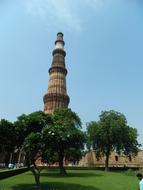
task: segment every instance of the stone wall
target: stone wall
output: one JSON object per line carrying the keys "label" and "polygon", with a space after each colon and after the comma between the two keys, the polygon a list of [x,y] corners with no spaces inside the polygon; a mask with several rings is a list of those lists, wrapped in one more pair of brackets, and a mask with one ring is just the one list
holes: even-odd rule
{"label": "stone wall", "polygon": [[[114,167],[143,167],[143,150],[140,150],[136,156],[134,157],[132,156],[128,157],[123,154],[120,155],[116,154],[118,153],[112,152],[109,159],[109,166]],[[105,164],[105,157],[100,158],[102,159],[97,159],[96,156],[95,151],[91,151],[89,152],[83,157],[82,158],[79,163],[80,166],[92,166],[103,167]]]}

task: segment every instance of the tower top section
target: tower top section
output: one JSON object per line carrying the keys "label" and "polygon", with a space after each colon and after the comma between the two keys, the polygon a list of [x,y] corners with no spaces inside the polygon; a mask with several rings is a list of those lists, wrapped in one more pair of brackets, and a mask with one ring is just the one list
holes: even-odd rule
{"label": "tower top section", "polygon": [[55,48],[53,49],[60,49],[64,50],[64,47],[65,43],[63,39],[63,35],[64,36],[62,32],[58,32],[60,33],[57,33],[57,38],[55,42]]}

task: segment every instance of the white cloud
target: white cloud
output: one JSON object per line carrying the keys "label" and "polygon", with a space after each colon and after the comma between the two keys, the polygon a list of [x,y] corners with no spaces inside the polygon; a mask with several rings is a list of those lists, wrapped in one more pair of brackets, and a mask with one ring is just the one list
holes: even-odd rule
{"label": "white cloud", "polygon": [[78,16],[72,9],[70,6],[70,5],[69,1],[65,0],[25,0],[24,6],[25,5],[29,13],[35,16],[39,16],[44,19],[47,19],[47,23],[49,21],[55,25],[58,24],[58,25],[62,25],[76,31],[80,31],[81,29],[81,22]]}
{"label": "white cloud", "polygon": [[109,3],[113,0],[85,0],[85,3],[93,9],[96,10],[100,11],[98,10],[103,10],[106,6],[107,8],[107,4],[111,4]]}
{"label": "white cloud", "polygon": [[[96,9],[103,6],[105,1],[105,0],[24,0],[24,5],[25,5],[28,12],[29,13],[32,15],[36,16],[40,16],[41,18],[46,19],[47,23],[51,23],[55,26],[59,26],[67,28],[78,32],[82,30],[82,25],[83,21],[80,15],[81,7],[87,9],[88,7],[88,11],[91,11],[91,9]],[[108,0],[106,0],[106,1],[110,1]]]}

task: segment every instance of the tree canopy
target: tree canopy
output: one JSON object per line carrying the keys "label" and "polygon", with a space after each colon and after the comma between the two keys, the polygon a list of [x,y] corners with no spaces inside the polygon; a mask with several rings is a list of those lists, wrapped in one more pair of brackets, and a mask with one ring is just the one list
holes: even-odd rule
{"label": "tree canopy", "polygon": [[[72,112],[71,109],[65,109],[67,108],[63,109],[59,109],[55,110],[52,116],[53,121],[53,125],[52,125],[48,127],[43,130],[43,135],[44,141],[47,146],[46,148],[55,155],[57,155],[59,164],[60,170],[61,175],[66,175],[66,172],[63,166],[63,161],[65,157],[67,152],[72,148],[72,150],[76,150],[81,151],[84,149],[85,136],[83,132],[80,130],[81,126],[81,122],[80,119],[75,112]],[[52,151],[50,151],[51,150],[52,148]],[[49,145],[50,143],[50,147]]]}
{"label": "tree canopy", "polygon": [[108,167],[109,157],[112,151],[116,151],[119,155],[122,151],[125,155],[133,155],[137,154],[139,145],[137,139],[137,131],[136,129],[129,126],[125,117],[122,113],[113,110],[109,111],[103,111],[99,117],[99,121],[97,122],[94,121],[87,124],[87,131],[91,145],[95,151],[98,158],[104,156],[106,157],[105,166],[106,170],[108,170]]}
{"label": "tree canopy", "polygon": [[10,152],[11,154],[14,150],[16,146],[17,142],[17,137],[15,131],[15,125],[14,127],[13,123],[9,122],[8,120],[2,119],[0,122],[0,153],[4,154],[6,158],[5,161],[7,165],[9,161]]}
{"label": "tree canopy", "polygon": [[37,186],[37,189],[40,190],[40,169],[35,163],[38,158],[42,158],[43,153],[44,149],[44,143],[42,139],[42,133],[43,129],[47,127],[52,124],[52,120],[51,116],[41,111],[37,111],[27,115],[24,114],[18,117],[16,122],[14,124],[16,129],[17,137],[18,135],[17,146],[19,147],[20,151],[23,151],[25,155],[26,162],[25,163],[33,173],[34,175]]}

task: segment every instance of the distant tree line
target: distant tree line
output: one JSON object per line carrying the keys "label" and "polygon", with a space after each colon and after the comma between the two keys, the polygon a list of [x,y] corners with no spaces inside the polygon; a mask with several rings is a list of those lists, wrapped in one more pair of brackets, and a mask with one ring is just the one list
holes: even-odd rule
{"label": "distant tree line", "polygon": [[81,126],[81,121],[78,115],[70,109],[66,108],[67,109],[59,109],[55,110],[53,114],[46,114],[41,111],[34,112],[28,115],[24,114],[18,117],[16,121],[12,123],[4,119],[1,119],[0,124],[0,153],[5,155],[5,163],[8,164],[9,162],[9,155],[12,153],[18,152],[19,155],[24,153],[25,159],[25,164],[32,172],[35,178],[36,185],[38,190],[40,190],[40,168],[36,164],[36,160],[41,159],[41,161],[51,164],[58,162],[61,175],[67,175],[63,162],[66,160],[74,162],[79,161],[87,150],[90,151],[91,149],[95,150],[96,156],[97,158],[106,157],[105,165],[105,169],[108,170],[109,157],[112,151],[116,151],[118,154],[123,153],[130,156],[137,154],[139,145],[137,139],[137,130],[129,126],[126,119],[124,115],[118,112],[112,110],[102,112],[99,117],[99,121],[94,121],[87,123],[87,130],[83,133]]}

